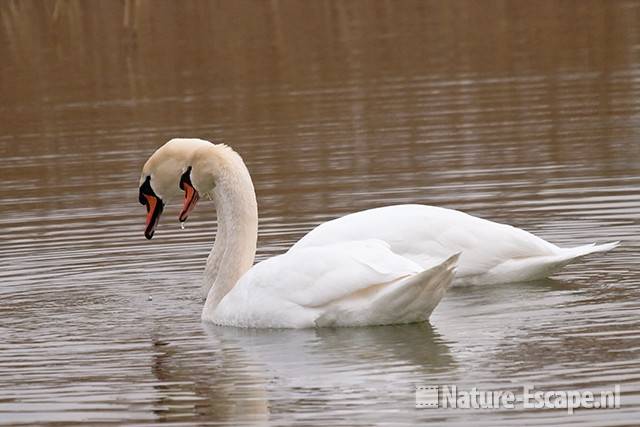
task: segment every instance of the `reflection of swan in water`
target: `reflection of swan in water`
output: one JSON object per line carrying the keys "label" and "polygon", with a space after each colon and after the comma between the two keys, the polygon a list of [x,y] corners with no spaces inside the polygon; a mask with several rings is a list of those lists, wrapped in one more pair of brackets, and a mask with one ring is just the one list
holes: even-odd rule
{"label": "reflection of swan in water", "polygon": [[292,413],[296,413],[296,419],[311,419],[317,416],[334,416],[343,404],[365,408],[373,401],[377,409],[358,418],[375,417],[370,420],[373,424],[378,410],[396,410],[404,405],[408,411],[393,417],[416,416],[412,409],[415,384],[429,383],[429,379],[441,372],[447,375],[457,366],[439,334],[428,323],[408,325],[368,328],[275,329],[250,329],[228,328],[204,323],[207,338],[172,342],[154,339],[153,375],[157,378],[154,414],[160,422],[216,422],[237,425],[274,423],[282,415],[290,422]]}
{"label": "reflection of swan in water", "polygon": [[[151,367],[153,375],[158,381],[153,385],[156,395],[153,412],[158,422],[230,422],[234,424],[257,423],[261,425],[268,420],[269,412],[265,385],[260,373],[244,369],[247,365],[243,362],[245,355],[236,353],[223,348],[219,349],[217,343],[214,351],[202,351],[200,340],[196,341],[198,348],[197,353],[185,352],[184,348],[177,350],[175,344],[153,337],[154,356]],[[247,384],[241,389],[237,388],[238,383]]]}
{"label": "reflection of swan in water", "polygon": [[263,368],[264,381],[269,382],[271,393],[282,394],[290,393],[294,390],[312,390],[315,397],[323,396],[328,399],[338,399],[337,393],[347,390],[367,390],[374,392],[392,387],[412,394],[414,385],[435,372],[450,372],[456,365],[447,345],[431,326],[424,324],[361,328],[334,328],[291,330],[261,330],[226,328],[209,324],[204,325],[210,337],[221,344],[223,348],[235,348],[248,355],[250,359]]}

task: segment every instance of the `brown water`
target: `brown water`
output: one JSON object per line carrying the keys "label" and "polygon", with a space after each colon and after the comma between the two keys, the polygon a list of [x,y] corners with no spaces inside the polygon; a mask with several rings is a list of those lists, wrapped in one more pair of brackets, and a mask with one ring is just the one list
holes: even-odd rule
{"label": "brown water", "polygon": [[[434,422],[455,425],[635,425],[640,417],[640,3],[632,1],[440,2],[288,2],[155,2],[3,1],[0,5],[0,177],[0,424],[144,423],[211,424],[395,425]],[[423,203],[447,207],[524,228],[560,245],[623,240],[623,246],[613,252],[588,258],[544,282],[452,289],[427,324],[392,327],[288,331],[246,331],[201,324],[198,283],[215,231],[213,205],[202,203],[183,232],[177,227],[177,205],[167,210],[153,241],[143,239],[145,209],[136,202],[140,167],[155,148],[175,136],[200,137],[229,143],[245,158],[255,182],[260,208],[259,260],[281,252],[318,223],[352,211],[394,203]],[[527,382],[545,390],[597,390],[622,386],[621,409],[580,411],[570,416],[563,410],[439,410],[414,408],[415,385],[457,384],[460,389],[517,390]]]}

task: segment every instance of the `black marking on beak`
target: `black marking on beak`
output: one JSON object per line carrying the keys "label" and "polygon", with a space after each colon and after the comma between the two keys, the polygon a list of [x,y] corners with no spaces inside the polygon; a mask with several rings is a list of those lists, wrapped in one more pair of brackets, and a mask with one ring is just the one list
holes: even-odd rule
{"label": "black marking on beak", "polygon": [[144,182],[140,187],[139,194],[139,202],[147,207],[146,225],[144,234],[147,239],[151,239],[157,226],[164,207],[164,203],[161,198],[159,198],[153,190],[150,183],[150,176],[147,176]]}
{"label": "black marking on beak", "polygon": [[179,215],[178,219],[182,223],[186,221],[190,213],[195,207],[199,199],[199,195],[197,191],[192,184],[190,175],[192,168],[190,165],[181,177],[179,184],[180,189],[184,191],[185,193],[183,208]]}
{"label": "black marking on beak", "polygon": [[150,184],[150,176],[147,176],[144,182],[140,187],[139,192],[139,200],[140,204],[144,205],[148,205],[147,199],[145,195],[157,197]]}
{"label": "black marking on beak", "polygon": [[191,186],[193,187],[191,180],[190,175],[192,168],[190,165],[185,172],[183,174],[180,179],[179,186],[180,189],[184,191],[185,190],[184,185],[186,183]]}

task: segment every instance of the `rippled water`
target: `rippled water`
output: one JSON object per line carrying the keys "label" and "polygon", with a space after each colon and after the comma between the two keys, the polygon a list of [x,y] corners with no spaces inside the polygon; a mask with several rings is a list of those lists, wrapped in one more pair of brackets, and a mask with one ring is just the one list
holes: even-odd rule
{"label": "rippled water", "polygon": [[[149,3],[140,1],[85,3],[30,1],[0,3],[0,91],[0,176],[0,424],[113,423],[366,425],[435,422],[456,425],[634,425],[640,414],[640,58],[640,3],[631,1],[533,2],[237,2]],[[200,323],[199,279],[216,231],[213,205],[202,202],[183,232],[177,224],[177,206],[168,208],[153,241],[143,239],[144,209],[136,202],[140,166],[155,148],[174,136],[195,136],[229,143],[244,156],[254,179],[260,208],[259,260],[283,251],[318,223],[359,209],[406,202],[440,205],[521,227],[563,246],[622,240],[621,248],[570,266],[549,280],[535,283],[453,288],[426,324],[391,327],[287,331],[257,331],[215,327]],[[580,411],[570,416],[562,410],[490,410],[414,409],[416,385],[457,384],[460,389],[519,390],[527,382],[548,390],[600,390],[622,385],[621,409]]]}

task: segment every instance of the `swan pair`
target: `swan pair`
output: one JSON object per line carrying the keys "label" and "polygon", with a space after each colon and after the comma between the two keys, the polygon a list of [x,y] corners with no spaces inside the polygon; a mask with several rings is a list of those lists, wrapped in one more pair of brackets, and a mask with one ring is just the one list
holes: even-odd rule
{"label": "swan pair", "polygon": [[451,285],[455,274],[456,282],[474,284],[515,282],[544,278],[576,259],[591,253],[608,251],[619,243],[561,248],[520,229],[474,217],[454,210],[422,205],[397,205],[357,212],[322,224],[310,232],[285,253],[254,265],[257,241],[258,213],[255,192],[250,175],[241,157],[228,146],[197,139],[173,139],[158,149],[144,165],[140,182],[139,201],[147,207],[145,237],[151,240],[166,202],[184,194],[184,204],[178,220],[185,222],[201,196],[213,199],[217,210],[218,228],[214,246],[207,260],[204,276],[205,302],[201,317],[216,324],[244,327],[290,328],[379,325],[425,321]]}

